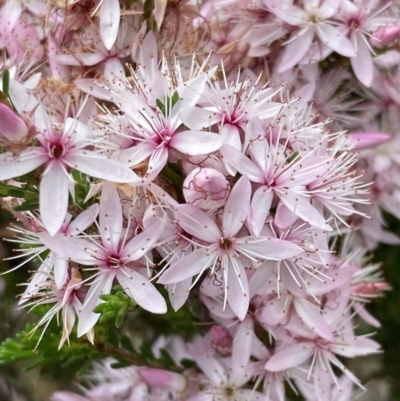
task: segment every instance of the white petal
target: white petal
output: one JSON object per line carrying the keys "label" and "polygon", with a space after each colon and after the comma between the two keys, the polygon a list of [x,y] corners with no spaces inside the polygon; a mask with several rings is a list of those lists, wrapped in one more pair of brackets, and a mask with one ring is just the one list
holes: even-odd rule
{"label": "white petal", "polygon": [[265,365],[265,369],[273,372],[277,372],[292,368],[299,365],[304,362],[312,356],[314,352],[315,344],[310,342],[300,342],[288,347],[287,347],[273,355],[270,359]]}
{"label": "white petal", "polygon": [[90,241],[84,239],[63,234],[56,234],[55,236],[51,236],[47,233],[43,231],[38,235],[41,241],[60,258],[69,259],[84,265],[91,265],[96,264],[96,259],[92,256],[98,251],[98,247]]}
{"label": "white petal", "polygon": [[100,29],[100,33],[103,43],[107,50],[110,50],[114,44],[117,38],[119,28],[120,20],[120,7],[119,0],[102,0],[100,11],[100,20],[99,25]]}
{"label": "white petal", "polygon": [[246,176],[242,176],[236,183],[231,191],[224,210],[222,223],[224,236],[228,237],[232,237],[237,234],[237,233],[243,225],[246,220],[249,211],[251,192],[251,185],[249,180]]}
{"label": "white petal", "polygon": [[109,294],[111,290],[113,281],[115,277],[115,272],[101,272],[97,278],[91,285],[87,294],[81,310],[79,314],[79,320],[77,333],[78,337],[88,333],[94,326],[100,317],[100,314],[96,313],[93,313],[93,310],[101,300],[99,299],[100,294]]}
{"label": "white petal", "polygon": [[73,235],[78,235],[89,227],[95,220],[99,212],[99,204],[92,204],[89,208],[85,210],[76,217],[68,226],[66,234]]}
{"label": "white petal", "polygon": [[357,35],[357,56],[350,59],[353,70],[356,76],[366,87],[370,87],[372,83],[373,79],[373,62],[370,50],[365,42],[365,41],[361,35]]}
{"label": "white petal", "polygon": [[62,225],[67,214],[68,202],[68,187],[69,179],[61,164],[62,163],[54,162],[42,178],[40,184],[40,198],[39,202],[41,218],[48,232],[53,236],[58,232]]}
{"label": "white petal", "polygon": [[294,192],[289,191],[287,192],[279,192],[278,195],[287,208],[303,220],[313,226],[328,231],[332,231],[332,229],[326,222],[323,216],[319,213],[315,207],[311,205],[308,199]]}
{"label": "white petal", "polygon": [[120,183],[141,183],[142,181],[131,169],[115,160],[113,160],[90,151],[82,150],[77,150],[65,157],[65,160],[71,167],[91,176],[105,180]]}
{"label": "white petal", "polygon": [[232,372],[234,377],[238,379],[245,373],[245,369],[250,360],[252,345],[254,334],[254,330],[253,323],[251,318],[246,318],[243,322],[239,324],[233,340],[232,355]]}
{"label": "white petal", "polygon": [[18,177],[28,173],[34,170],[43,164],[49,159],[45,154],[37,152],[41,150],[41,148],[31,148],[22,152],[19,156],[15,157],[10,154],[4,153],[0,155],[0,180],[6,180]]}
{"label": "white petal", "polygon": [[257,189],[253,195],[251,202],[250,212],[247,220],[247,224],[249,229],[254,236],[259,236],[264,225],[267,217],[269,213],[272,202],[274,195],[273,191],[265,186],[261,186],[261,187]]}
{"label": "white petal", "polygon": [[122,251],[124,256],[130,261],[134,261],[139,259],[153,247],[156,242],[159,238],[165,227],[167,220],[166,214],[164,214],[162,220],[154,219],[150,225],[141,233],[132,238],[124,247]]}
{"label": "white petal", "polygon": [[125,268],[120,272],[117,275],[117,279],[119,283],[123,288],[126,294],[133,298],[137,304],[146,310],[153,313],[162,314],[167,312],[167,306],[165,300],[152,283],[138,272]]}
{"label": "white petal", "polygon": [[340,54],[346,57],[355,57],[356,53],[353,46],[350,41],[345,35],[345,32],[340,32],[340,30],[331,25],[327,23],[317,24],[317,34],[323,43],[324,43],[330,48]]}
{"label": "white petal", "polygon": [[246,273],[241,263],[237,260],[236,267],[237,271],[234,269],[232,264],[233,260],[229,260],[228,272],[227,295],[229,305],[233,311],[240,320],[243,320],[246,316],[249,306],[249,301],[250,297],[249,294],[248,281]]}
{"label": "white petal", "polygon": [[121,200],[115,185],[107,181],[103,186],[100,200],[99,225],[101,237],[105,248],[114,252],[118,252],[118,248],[122,231],[123,217]]}
{"label": "white petal", "polygon": [[172,264],[161,276],[158,282],[162,284],[172,284],[180,282],[193,277],[201,273],[208,268],[217,255],[216,253],[207,254],[207,252],[203,249],[198,249],[184,257],[180,260]]}
{"label": "white petal", "polygon": [[222,145],[224,141],[223,137],[217,134],[200,131],[185,131],[174,134],[169,143],[172,147],[176,149],[185,154],[193,156],[200,155],[205,155],[213,152],[219,149]]}
{"label": "white petal", "polygon": [[222,234],[215,222],[203,211],[192,205],[185,204],[178,206],[175,210],[175,217],[179,225],[187,232],[196,238],[200,239],[208,243],[213,243],[217,242],[222,238]]}
{"label": "white petal", "polygon": [[308,28],[295,39],[290,42],[285,48],[283,55],[278,65],[278,73],[282,73],[288,70],[299,62],[309,49],[313,40],[314,36],[314,29]]}

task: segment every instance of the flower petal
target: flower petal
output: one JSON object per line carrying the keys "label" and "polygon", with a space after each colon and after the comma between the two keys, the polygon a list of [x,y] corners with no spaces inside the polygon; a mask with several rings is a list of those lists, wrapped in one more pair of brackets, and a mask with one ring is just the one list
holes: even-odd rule
{"label": "flower petal", "polygon": [[105,180],[120,183],[141,183],[142,181],[131,169],[115,160],[109,159],[106,157],[90,151],[84,150],[75,150],[74,152],[66,156],[65,160],[71,167],[91,176]]}
{"label": "flower petal", "polygon": [[14,156],[9,153],[0,154],[0,180],[6,180],[18,177],[28,173],[34,170],[43,164],[48,160],[48,156],[42,153],[40,147],[32,147],[24,151],[18,156]]}
{"label": "flower petal", "polygon": [[247,176],[243,176],[237,181],[232,190],[226,203],[223,215],[222,222],[223,232],[224,236],[229,238],[235,236],[243,225],[246,220],[249,211],[251,192],[251,185]]}
{"label": "flower petal", "polygon": [[53,236],[59,231],[63,223],[67,213],[69,190],[68,192],[69,179],[60,162],[54,162],[42,178],[40,184],[40,189],[39,202],[41,218],[48,232]]}
{"label": "flower petal", "polygon": [[301,342],[287,347],[273,355],[270,359],[265,365],[265,369],[273,372],[277,372],[292,368],[297,366],[304,362],[312,356],[314,352],[315,344],[311,342]]}
{"label": "flower petal", "polygon": [[102,271],[91,285],[83,303],[82,309],[79,314],[79,320],[77,332],[78,337],[88,333],[94,326],[97,322],[100,317],[100,313],[93,313],[93,310],[101,301],[99,297],[102,294],[109,294],[111,290],[113,281],[116,275],[116,271]]}
{"label": "flower petal", "polygon": [[1,124],[0,131],[2,135],[12,142],[19,142],[26,138],[29,132],[27,127],[24,121],[9,108],[9,107],[2,103],[0,103],[0,118]]}
{"label": "flower petal", "polygon": [[103,0],[100,9],[100,20],[99,18],[100,35],[104,45],[108,51],[110,50],[114,44],[117,38],[119,28],[120,20],[120,7],[119,0]]}
{"label": "flower petal", "polygon": [[100,234],[105,248],[113,252],[117,253],[122,231],[123,219],[121,199],[120,198],[117,190],[113,183],[105,182],[102,191],[100,201],[99,222]]}
{"label": "flower petal", "polygon": [[223,137],[217,134],[200,131],[183,131],[173,135],[171,141],[170,139],[169,145],[183,153],[189,155],[193,156],[200,155],[205,155],[213,152],[219,149],[222,145],[224,141]]}
{"label": "flower petal", "polygon": [[170,266],[161,276],[158,281],[159,283],[164,284],[171,284],[181,282],[192,277],[202,273],[205,270],[211,265],[213,260],[217,257],[217,253],[215,252],[208,253],[205,249],[199,249],[193,252],[192,252]]}
{"label": "flower petal", "polygon": [[126,294],[133,298],[137,304],[146,310],[153,313],[162,314],[167,312],[167,306],[165,300],[155,287],[149,280],[139,273],[133,270],[124,267],[117,275],[117,279],[119,283],[123,288]]}
{"label": "flower petal", "polygon": [[241,253],[242,253],[250,258],[254,258],[262,260],[275,260],[277,261],[294,257],[305,251],[302,248],[292,242],[280,239],[262,236],[257,238],[252,236],[244,237],[237,240],[234,248]]}
{"label": "flower petal", "polygon": [[66,234],[73,235],[77,235],[81,233],[89,227],[95,220],[99,212],[99,204],[92,204],[89,208],[85,210],[76,217],[68,226]]}
{"label": "flower petal", "polygon": [[215,222],[203,211],[192,205],[184,204],[175,208],[175,217],[179,225],[189,234],[208,243],[213,243],[217,242],[222,238],[222,234]]}

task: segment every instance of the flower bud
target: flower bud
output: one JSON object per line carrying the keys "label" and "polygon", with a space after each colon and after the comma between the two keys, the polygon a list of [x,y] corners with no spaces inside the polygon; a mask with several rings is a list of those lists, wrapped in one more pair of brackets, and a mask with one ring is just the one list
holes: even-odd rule
{"label": "flower bud", "polygon": [[374,35],[371,40],[371,44],[377,48],[381,48],[393,45],[400,37],[400,26],[391,25],[387,26],[381,27],[374,33]]}
{"label": "flower bud", "polygon": [[184,182],[183,187],[183,193],[187,202],[205,210],[215,209],[224,205],[229,193],[229,185],[224,175],[215,169],[198,167],[189,173]]}
{"label": "flower bud", "polygon": [[361,150],[376,147],[387,142],[391,139],[390,135],[383,133],[370,133],[367,132],[363,133],[353,133],[347,136],[346,145],[351,148],[356,148],[354,149]]}
{"label": "flower bud", "polygon": [[187,386],[186,380],[184,376],[177,373],[165,370],[153,368],[139,368],[138,372],[142,380],[149,386],[179,392],[181,392],[185,390]]}
{"label": "flower bud", "polygon": [[20,142],[25,139],[28,135],[29,131],[27,126],[24,121],[11,110],[6,104],[0,103],[0,134],[7,138],[11,142]]}

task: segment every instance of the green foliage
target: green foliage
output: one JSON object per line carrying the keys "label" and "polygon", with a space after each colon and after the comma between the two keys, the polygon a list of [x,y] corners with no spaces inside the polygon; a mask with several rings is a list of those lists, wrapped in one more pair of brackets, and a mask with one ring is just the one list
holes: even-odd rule
{"label": "green foliage", "polygon": [[156,104],[164,116],[168,116],[170,113],[172,109],[179,100],[180,99],[179,95],[177,91],[175,91],[171,97],[167,97],[164,105],[161,100],[157,99]]}
{"label": "green foliage", "polygon": [[[24,369],[29,370],[39,366],[60,366],[76,371],[78,375],[84,372],[93,360],[106,356],[98,347],[92,346],[87,339],[79,339],[71,342],[69,346],[65,346],[58,351],[61,334],[61,329],[54,321],[43,335],[41,328],[34,330],[34,324],[28,324],[25,329],[17,334],[15,338],[7,338],[0,346],[0,364],[7,364],[19,361],[31,361]],[[44,338],[40,340],[42,333]]]}
{"label": "green foliage", "polygon": [[120,285],[116,285],[112,290],[111,294],[106,294],[100,295],[100,299],[105,302],[99,304],[94,310],[95,313],[100,313],[101,315],[99,321],[100,323],[104,323],[111,320],[111,319],[115,319],[115,327],[120,328],[124,322],[125,316],[127,311],[131,311],[135,309],[136,304],[134,300],[124,293],[123,289]]}

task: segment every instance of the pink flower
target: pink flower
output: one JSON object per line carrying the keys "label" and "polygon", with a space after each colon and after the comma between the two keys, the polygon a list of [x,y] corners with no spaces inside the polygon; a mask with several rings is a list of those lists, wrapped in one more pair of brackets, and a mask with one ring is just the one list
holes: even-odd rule
{"label": "pink flower", "polygon": [[66,216],[68,204],[68,195],[70,186],[73,181],[68,170],[75,169],[94,177],[117,182],[139,182],[139,178],[129,168],[114,160],[109,159],[104,155],[91,150],[87,150],[88,146],[93,144],[94,140],[88,128],[76,119],[68,118],[61,124],[55,123],[40,106],[36,111],[35,126],[39,132],[36,136],[37,146],[28,147],[18,155],[7,153],[0,154],[0,180],[5,180],[21,176],[30,172],[41,166],[44,166],[40,187],[40,211],[42,220],[50,235],[55,235],[61,227]]}
{"label": "pink flower", "polygon": [[165,301],[154,285],[142,274],[143,265],[139,260],[152,248],[164,229],[166,221],[165,216],[160,222],[156,217],[144,231],[128,240],[129,229],[123,230],[123,218],[121,201],[115,186],[111,183],[104,183],[100,201],[99,226],[101,242],[92,237],[86,239],[59,234],[52,237],[45,233],[40,234],[41,240],[54,252],[61,257],[72,260],[83,265],[94,266],[97,271],[93,277],[90,287],[80,312],[78,328],[78,336],[85,334],[95,325],[100,316],[92,311],[99,302],[99,294],[109,294],[115,278],[123,288],[126,294],[133,298],[138,305],[153,313],[165,313],[167,309]]}
{"label": "pink flower", "polygon": [[160,276],[159,283],[168,284],[182,281],[190,277],[196,276],[200,277],[207,268],[211,268],[211,274],[221,276],[221,280],[224,284],[225,294],[224,309],[227,301],[239,319],[243,320],[246,315],[249,304],[249,293],[247,277],[244,268],[246,261],[253,261],[257,263],[263,260],[281,260],[298,255],[304,250],[296,245],[287,241],[269,237],[259,237],[244,235],[239,232],[244,224],[248,213],[251,193],[250,182],[246,177],[242,177],[233,188],[223,211],[221,228],[204,212],[192,205],[180,205],[175,208],[175,216],[179,225],[188,233],[197,239],[198,249],[174,263]]}

